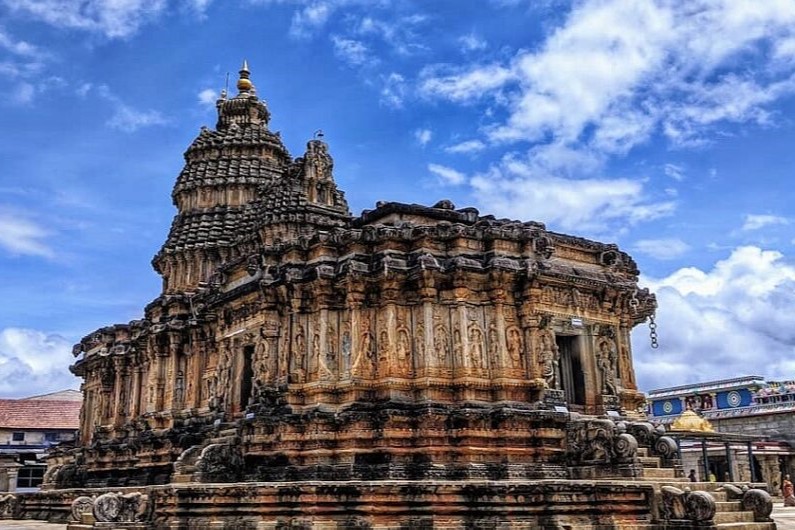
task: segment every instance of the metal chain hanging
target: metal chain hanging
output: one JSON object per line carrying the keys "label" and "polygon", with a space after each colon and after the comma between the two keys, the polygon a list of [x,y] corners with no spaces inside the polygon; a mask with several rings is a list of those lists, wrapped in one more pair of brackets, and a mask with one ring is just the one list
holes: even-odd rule
{"label": "metal chain hanging", "polygon": [[[649,317],[649,334],[652,349],[656,349],[659,347],[657,330],[657,325],[655,320],[656,312],[653,312]],[[637,313],[640,303],[637,297],[637,290],[634,290],[629,301],[629,305],[633,313]]]}
{"label": "metal chain hanging", "polygon": [[652,313],[649,318],[649,328],[650,332],[649,333],[651,345],[651,349],[656,349],[659,347],[657,329],[657,325],[655,319],[655,313]]}

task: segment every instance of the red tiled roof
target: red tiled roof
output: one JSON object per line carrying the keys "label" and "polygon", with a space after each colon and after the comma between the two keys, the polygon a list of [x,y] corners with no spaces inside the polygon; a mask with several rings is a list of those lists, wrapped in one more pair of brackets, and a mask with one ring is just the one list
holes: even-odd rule
{"label": "red tiled roof", "polygon": [[0,428],[11,429],[45,430],[56,429],[79,429],[79,414],[82,402],[74,401],[50,400],[0,399]]}

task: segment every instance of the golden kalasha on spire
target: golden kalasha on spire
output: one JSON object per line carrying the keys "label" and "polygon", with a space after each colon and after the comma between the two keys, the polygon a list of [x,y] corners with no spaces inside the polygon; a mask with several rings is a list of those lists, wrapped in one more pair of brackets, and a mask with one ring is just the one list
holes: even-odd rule
{"label": "golden kalasha on spire", "polygon": [[240,76],[237,85],[239,92],[247,92],[252,90],[254,86],[250,79],[250,73],[247,62],[245,59],[239,72]]}

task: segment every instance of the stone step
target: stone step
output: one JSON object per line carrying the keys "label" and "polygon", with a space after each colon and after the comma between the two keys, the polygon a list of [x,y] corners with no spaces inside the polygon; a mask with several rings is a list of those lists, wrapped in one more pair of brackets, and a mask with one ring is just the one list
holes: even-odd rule
{"label": "stone step", "polygon": [[754,523],[754,517],[753,512],[747,511],[733,511],[731,512],[716,512],[714,519],[715,524],[730,523]]}
{"label": "stone step", "polygon": [[[742,511],[742,505],[741,501],[716,501],[716,512],[731,512]],[[715,492],[711,492],[712,495]]]}
{"label": "stone step", "polygon": [[229,436],[222,436],[210,438],[207,445],[212,444],[235,444],[239,442],[239,438],[235,435]]}
{"label": "stone step", "polygon": [[659,468],[661,467],[660,463],[660,459],[657,457],[639,457],[639,461],[643,466],[645,468]]}
{"label": "stone step", "polygon": [[649,448],[643,447],[639,447],[637,450],[637,455],[640,457],[648,457],[649,455]]}
{"label": "stone step", "polygon": [[669,480],[672,479],[676,479],[676,471],[671,468],[647,468],[643,467],[643,478],[649,478]]}
{"label": "stone step", "polygon": [[189,483],[194,481],[193,474],[173,474],[171,481],[173,483]]}

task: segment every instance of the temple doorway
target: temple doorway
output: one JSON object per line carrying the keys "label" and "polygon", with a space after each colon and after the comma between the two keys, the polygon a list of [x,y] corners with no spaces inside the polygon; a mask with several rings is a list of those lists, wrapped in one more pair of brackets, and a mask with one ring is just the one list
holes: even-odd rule
{"label": "temple doorway", "polygon": [[560,355],[560,380],[561,386],[564,391],[566,401],[570,405],[585,406],[585,379],[582,367],[581,350],[579,343],[579,336],[575,335],[566,336],[557,335],[556,340]]}
{"label": "temple doorway", "polygon": [[253,370],[253,359],[255,348],[253,345],[248,345],[243,347],[243,353],[242,358],[243,362],[240,386],[238,409],[240,411],[245,410],[252,392],[254,375]]}

